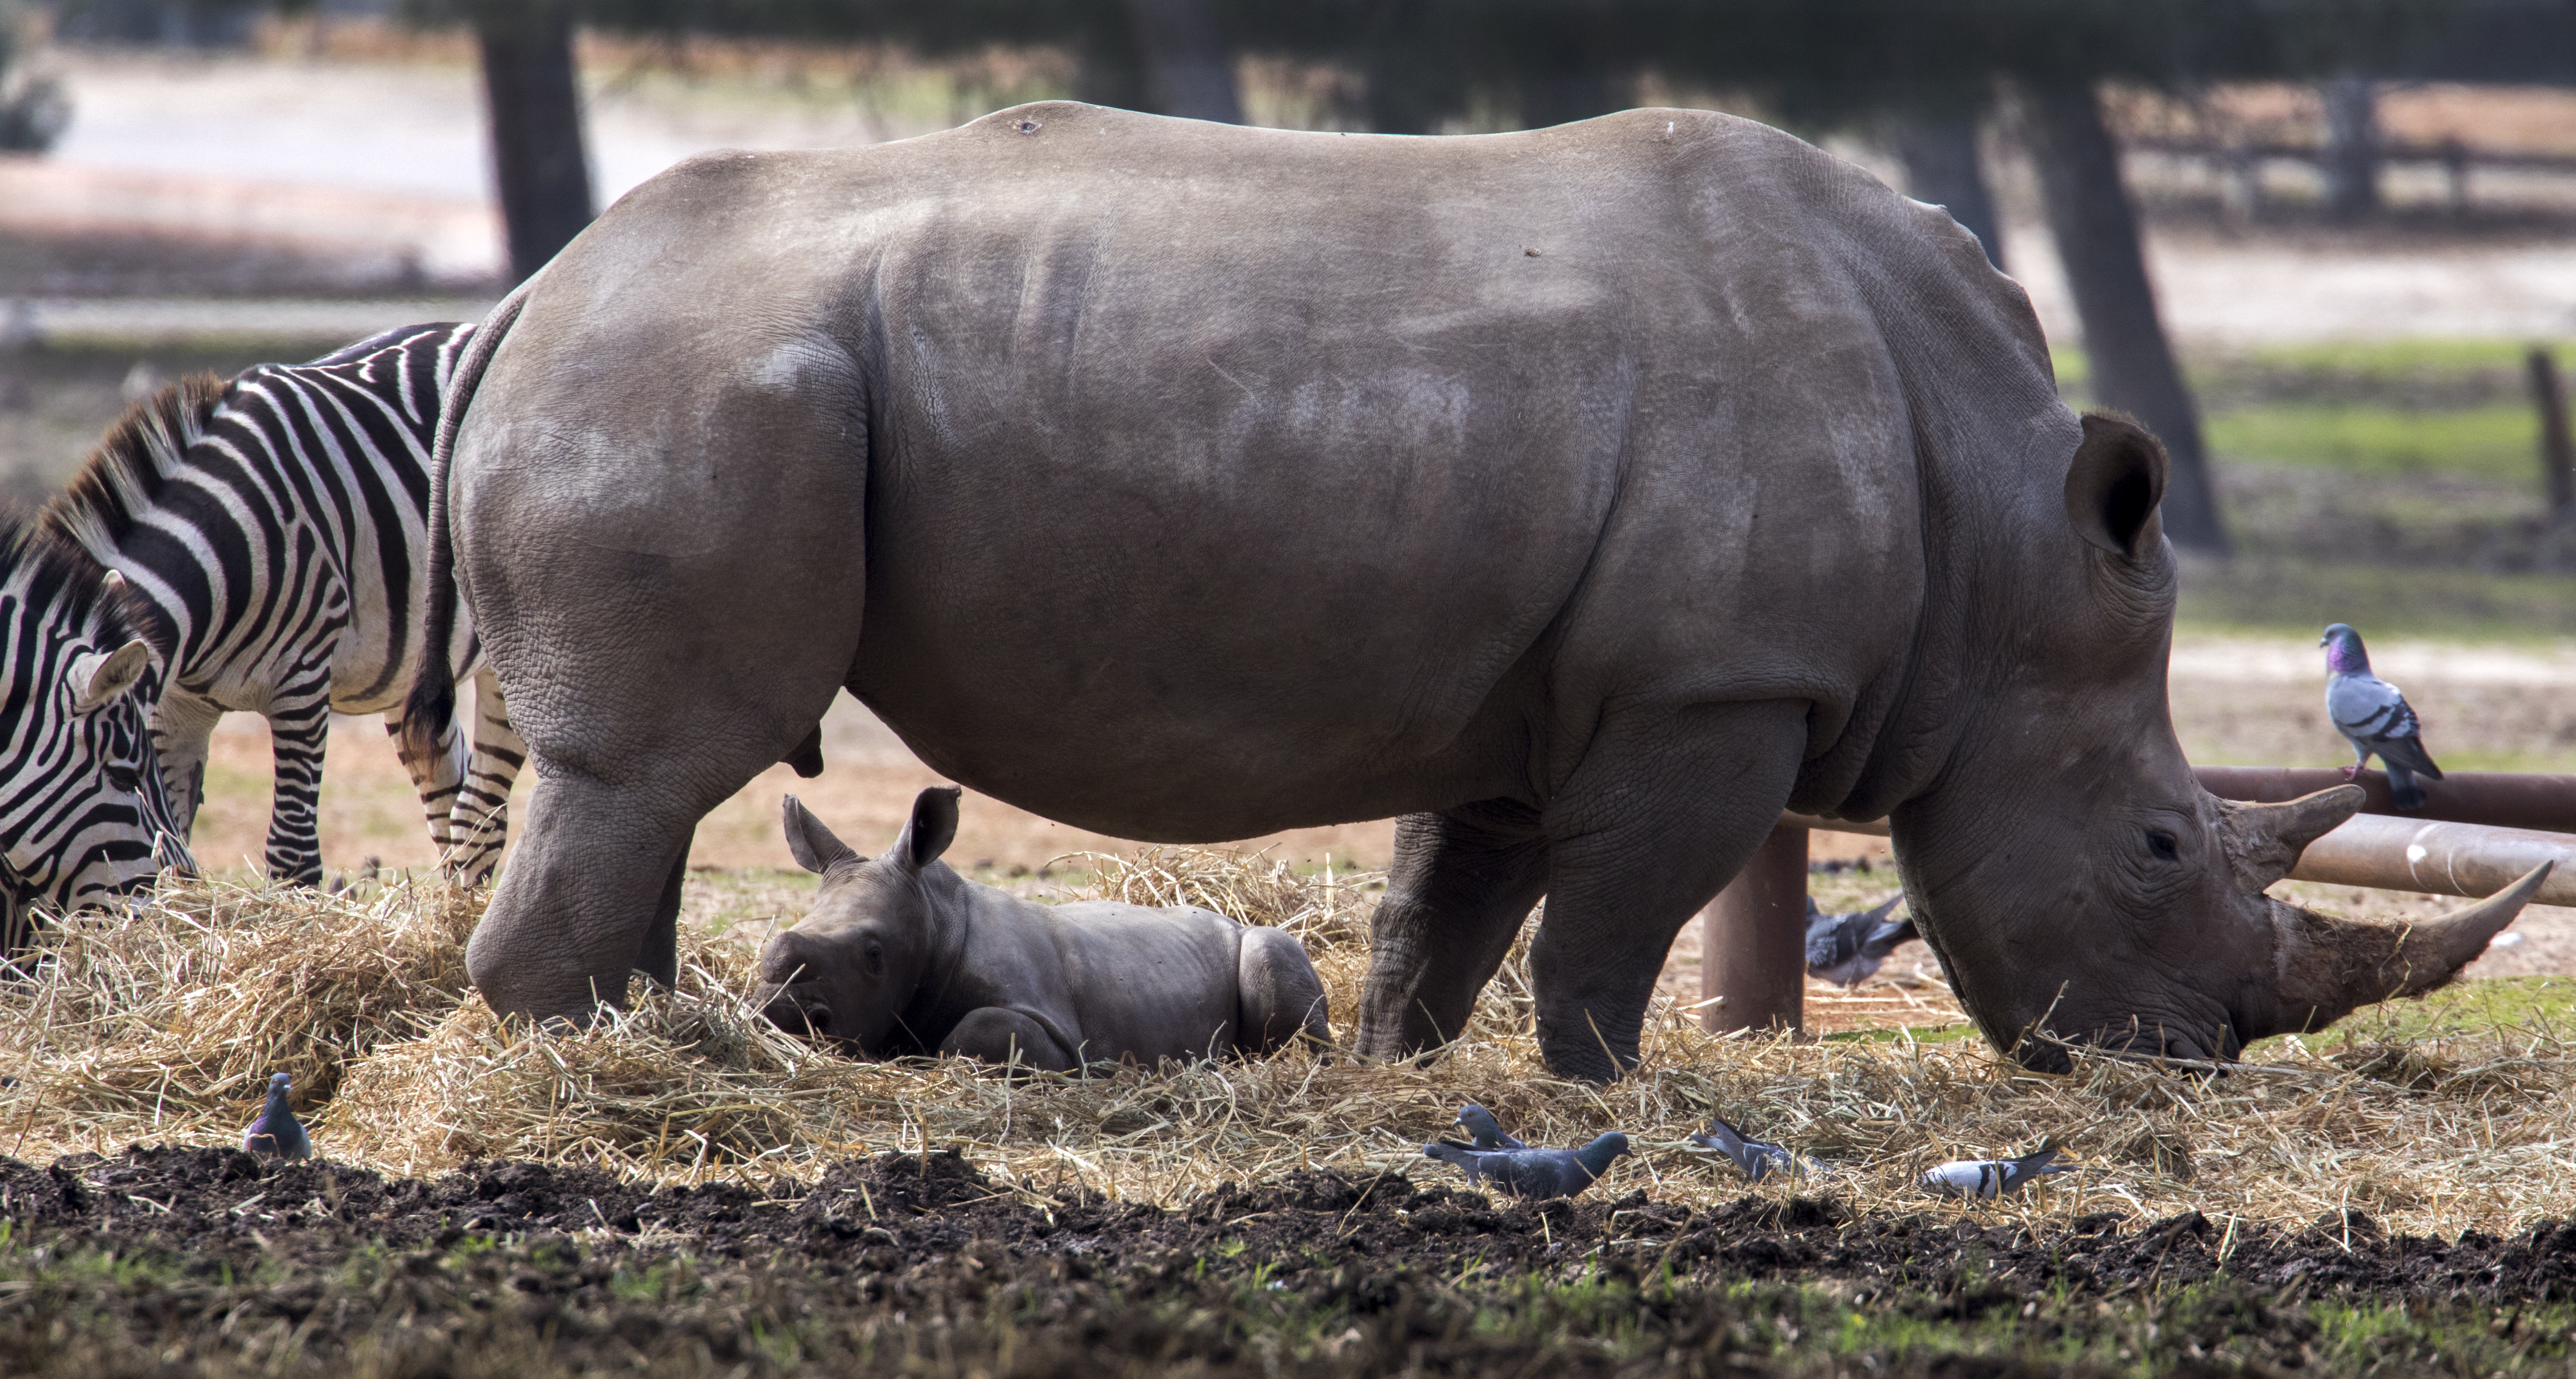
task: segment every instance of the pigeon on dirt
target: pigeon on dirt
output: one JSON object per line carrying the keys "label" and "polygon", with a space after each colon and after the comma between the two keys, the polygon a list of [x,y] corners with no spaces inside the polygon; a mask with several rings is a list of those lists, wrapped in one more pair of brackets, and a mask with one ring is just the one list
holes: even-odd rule
{"label": "pigeon on dirt", "polygon": [[1726,1155],[1751,1181],[1758,1182],[1771,1172],[1795,1173],[1797,1167],[1794,1155],[1779,1145],[1752,1141],[1737,1128],[1720,1117],[1712,1116],[1712,1134],[1692,1134],[1686,1137],[1690,1143]]}
{"label": "pigeon on dirt", "polygon": [[1806,965],[1809,976],[1846,987],[1856,986],[1875,974],[1895,947],[1919,936],[1911,916],[1890,922],[1886,915],[1904,900],[1901,894],[1870,910],[1836,915],[1821,913],[1811,896],[1807,901]]}
{"label": "pigeon on dirt", "polygon": [[264,1110],[244,1134],[243,1145],[244,1151],[266,1158],[300,1161],[311,1157],[311,1146],[307,1132],[292,1114],[288,1101],[291,1086],[288,1074],[281,1072],[271,1075]]}
{"label": "pigeon on dirt", "polygon": [[2343,770],[2347,778],[2355,776],[2376,753],[2387,770],[2393,803],[2399,810],[2421,810],[2427,801],[2416,776],[2439,780],[2444,776],[2421,743],[2419,719],[2398,688],[2374,676],[2361,636],[2349,625],[2338,623],[2326,627],[2318,645],[2327,647],[2328,685],[2325,698],[2330,720],[2356,751],[2356,762]]}
{"label": "pigeon on dirt", "polygon": [[1525,1142],[1502,1131],[1494,1114],[1477,1103],[1467,1103],[1457,1114],[1455,1122],[1470,1135],[1472,1148],[1482,1151],[1526,1149]]}
{"label": "pigeon on dirt", "polygon": [[1523,1199],[1537,1200],[1578,1195],[1605,1173],[1615,1159],[1630,1152],[1626,1135],[1609,1131],[1579,1150],[1532,1148],[1486,1151],[1448,1141],[1432,1141],[1423,1146],[1425,1156],[1454,1164],[1464,1170],[1471,1186],[1490,1180],[1503,1191]]}
{"label": "pigeon on dirt", "polygon": [[1925,1187],[1942,1195],[1989,1200],[2016,1190],[2042,1176],[2074,1170],[2076,1165],[2054,1162],[2062,1150],[2053,1140],[2030,1154],[2005,1160],[1961,1160],[1946,1162],[1926,1172],[1922,1180]]}

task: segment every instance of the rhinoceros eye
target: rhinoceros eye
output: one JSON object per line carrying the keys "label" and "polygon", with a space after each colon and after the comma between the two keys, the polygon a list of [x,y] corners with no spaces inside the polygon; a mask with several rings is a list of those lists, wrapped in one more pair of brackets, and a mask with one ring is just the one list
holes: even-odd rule
{"label": "rhinoceros eye", "polygon": [[2146,832],[2145,838],[2149,851],[2161,860],[2169,861],[2178,860],[2178,841],[2173,833],[2160,829],[2151,829]]}
{"label": "rhinoceros eye", "polygon": [[882,976],[884,969],[884,955],[882,945],[875,941],[869,941],[865,951],[865,962],[871,976]]}

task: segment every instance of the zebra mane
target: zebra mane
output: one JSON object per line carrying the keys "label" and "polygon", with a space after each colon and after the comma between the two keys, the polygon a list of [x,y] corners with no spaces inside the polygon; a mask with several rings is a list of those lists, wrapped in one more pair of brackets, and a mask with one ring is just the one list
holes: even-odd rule
{"label": "zebra mane", "polygon": [[54,616],[83,630],[94,645],[112,648],[144,636],[164,660],[171,652],[170,638],[141,595],[129,587],[111,589],[106,582],[107,569],[80,546],[50,530],[44,522],[21,513],[0,511],[0,582],[22,597],[24,610],[51,610]]}
{"label": "zebra mane", "polygon": [[181,465],[189,448],[205,435],[212,416],[229,385],[212,373],[199,373],[165,386],[130,408],[108,431],[67,487],[43,509],[39,522],[47,532],[96,556],[115,549],[156,494]]}

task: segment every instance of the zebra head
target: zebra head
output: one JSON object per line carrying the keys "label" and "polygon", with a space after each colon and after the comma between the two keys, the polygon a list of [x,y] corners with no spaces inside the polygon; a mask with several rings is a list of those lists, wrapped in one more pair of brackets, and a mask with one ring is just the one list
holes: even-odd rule
{"label": "zebra head", "polygon": [[76,545],[13,519],[0,518],[0,954],[22,945],[33,907],[64,911],[101,904],[150,882],[165,864],[193,870],[147,729],[147,718],[161,692],[168,656],[141,633],[150,623],[123,582]]}

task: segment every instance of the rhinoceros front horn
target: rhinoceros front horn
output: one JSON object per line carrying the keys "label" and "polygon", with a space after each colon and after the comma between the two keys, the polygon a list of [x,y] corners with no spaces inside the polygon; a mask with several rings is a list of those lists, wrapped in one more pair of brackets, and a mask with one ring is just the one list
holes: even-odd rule
{"label": "rhinoceros front horn", "polygon": [[2553,864],[2544,862],[2498,893],[2433,921],[2410,925],[2372,924],[2326,916],[2278,901],[2270,901],[2279,942],[2280,1005],[2270,1023],[2250,1019],[2239,1035],[2248,1040],[2272,1034],[2318,1030],[2362,1005],[2425,993],[2448,983],[2516,918],[2551,873]]}

